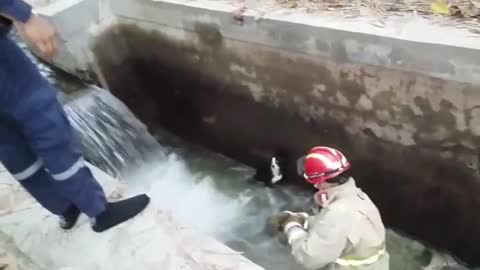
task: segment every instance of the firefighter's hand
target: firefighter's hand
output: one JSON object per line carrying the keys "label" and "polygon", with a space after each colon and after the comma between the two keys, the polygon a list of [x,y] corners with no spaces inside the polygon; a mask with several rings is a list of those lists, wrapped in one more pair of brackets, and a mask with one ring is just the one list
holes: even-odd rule
{"label": "firefighter's hand", "polygon": [[34,14],[32,14],[30,18],[26,23],[16,22],[15,23],[16,28],[18,29],[21,35],[25,40],[35,46],[38,50],[41,56],[47,60],[51,60],[55,55],[58,49],[58,44],[57,33],[55,27],[46,20]]}
{"label": "firefighter's hand", "polygon": [[306,213],[296,213],[288,211],[284,211],[268,219],[269,232],[272,234],[276,234],[280,232],[284,232],[284,227],[285,229],[286,224],[293,222],[297,223],[304,227],[306,230],[308,226],[307,218],[308,220],[308,214]]}

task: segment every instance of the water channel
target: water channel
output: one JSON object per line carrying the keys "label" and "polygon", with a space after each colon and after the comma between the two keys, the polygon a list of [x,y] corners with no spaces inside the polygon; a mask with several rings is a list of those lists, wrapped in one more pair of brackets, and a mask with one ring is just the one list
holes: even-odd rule
{"label": "water channel", "polygon": [[[184,141],[164,130],[149,131],[122,103],[108,92],[93,86],[89,86],[66,74],[45,65],[32,57],[43,74],[61,90],[59,97],[65,105],[67,113],[78,133],[87,159],[110,174],[127,181],[131,187],[131,192],[148,192],[152,197],[155,206],[172,210],[177,218],[216,238],[244,254],[256,263],[272,270],[303,269],[293,261],[288,248],[265,232],[265,220],[271,215],[285,209],[299,209],[308,210],[312,202],[311,194],[291,186],[271,189],[250,181],[255,170],[230,159]],[[431,250],[414,240],[409,239],[389,229],[387,239],[387,248],[391,254],[391,270],[407,270],[421,269],[428,264],[431,257]],[[460,265],[453,264],[431,269],[467,269]],[[442,255],[436,258],[449,258]]]}

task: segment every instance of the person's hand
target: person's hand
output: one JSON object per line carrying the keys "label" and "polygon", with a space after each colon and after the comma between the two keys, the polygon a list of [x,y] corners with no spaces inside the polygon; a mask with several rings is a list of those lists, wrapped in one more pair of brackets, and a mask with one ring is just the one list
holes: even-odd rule
{"label": "person's hand", "polygon": [[272,234],[276,234],[284,231],[286,224],[293,222],[300,224],[300,225],[306,229],[308,226],[307,218],[308,220],[308,214],[306,213],[296,213],[288,211],[284,211],[268,219],[268,224],[270,233]]}
{"label": "person's hand", "polygon": [[57,33],[55,27],[46,20],[36,15],[32,14],[30,18],[26,23],[14,22],[21,35],[27,42],[29,42],[37,48],[41,56],[47,60],[51,60],[55,55],[58,49],[58,44]]}

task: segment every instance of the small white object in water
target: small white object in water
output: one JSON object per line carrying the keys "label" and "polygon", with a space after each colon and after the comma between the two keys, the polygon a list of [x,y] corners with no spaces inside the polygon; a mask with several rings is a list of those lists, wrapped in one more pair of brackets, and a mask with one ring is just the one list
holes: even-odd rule
{"label": "small white object in water", "polygon": [[424,267],[423,266],[423,270],[437,270],[456,269],[462,269],[460,265],[450,256],[446,254],[442,254],[436,251],[432,251],[432,258],[428,266]]}
{"label": "small white object in water", "polygon": [[283,176],[281,172],[281,169],[276,158],[277,157],[272,157],[271,162],[271,168],[272,176],[271,183],[274,184],[282,180]]}

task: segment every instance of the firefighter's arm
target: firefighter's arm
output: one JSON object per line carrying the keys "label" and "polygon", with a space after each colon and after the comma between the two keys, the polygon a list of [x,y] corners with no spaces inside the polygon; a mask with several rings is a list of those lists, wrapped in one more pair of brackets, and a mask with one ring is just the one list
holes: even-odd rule
{"label": "firefighter's arm", "polygon": [[9,19],[16,22],[20,22],[24,23],[28,21],[31,16],[32,12],[32,8],[29,4],[24,1],[20,0],[0,0],[0,15]]}
{"label": "firefighter's arm", "polygon": [[333,262],[340,257],[347,243],[348,227],[349,222],[344,220],[344,216],[340,213],[330,212],[320,218],[316,218],[310,225],[308,231],[295,224],[290,224],[285,227],[285,231],[287,234],[294,258],[307,269],[319,269]]}

